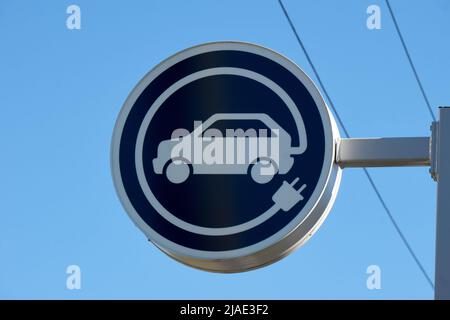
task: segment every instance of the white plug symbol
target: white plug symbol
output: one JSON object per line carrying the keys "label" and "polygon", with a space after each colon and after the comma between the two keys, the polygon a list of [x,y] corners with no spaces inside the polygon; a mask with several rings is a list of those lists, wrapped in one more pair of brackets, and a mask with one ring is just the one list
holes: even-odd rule
{"label": "white plug symbol", "polygon": [[297,176],[290,184],[284,180],[280,188],[278,189],[272,197],[272,199],[277,206],[282,210],[286,212],[288,211],[295,205],[300,201],[305,198],[300,193],[305,189],[307,185],[303,184],[299,189],[295,189],[295,184],[300,180]]}

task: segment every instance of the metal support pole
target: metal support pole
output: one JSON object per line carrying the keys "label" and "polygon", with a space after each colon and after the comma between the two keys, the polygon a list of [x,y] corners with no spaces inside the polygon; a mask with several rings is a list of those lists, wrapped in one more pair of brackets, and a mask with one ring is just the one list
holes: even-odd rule
{"label": "metal support pole", "polygon": [[436,168],[435,178],[437,181],[437,207],[436,230],[435,286],[435,299],[440,300],[450,300],[450,107],[439,108],[439,122],[434,124],[435,128],[436,146],[434,155]]}

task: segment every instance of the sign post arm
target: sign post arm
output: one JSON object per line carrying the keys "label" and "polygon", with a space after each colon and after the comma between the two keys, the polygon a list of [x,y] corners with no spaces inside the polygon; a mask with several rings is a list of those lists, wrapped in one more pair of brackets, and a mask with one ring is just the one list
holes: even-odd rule
{"label": "sign post arm", "polygon": [[402,137],[400,138],[363,138],[341,139],[338,145],[336,156],[336,161],[341,168],[354,167],[388,167],[411,166],[430,166],[430,138],[426,137]]}

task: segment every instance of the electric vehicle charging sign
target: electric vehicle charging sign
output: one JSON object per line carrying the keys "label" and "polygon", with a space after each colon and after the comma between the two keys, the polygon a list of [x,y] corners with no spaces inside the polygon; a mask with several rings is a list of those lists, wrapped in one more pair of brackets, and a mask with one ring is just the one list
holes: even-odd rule
{"label": "electric vehicle charging sign", "polygon": [[112,174],[118,195],[129,216],[134,222],[156,246],[175,259],[196,268],[219,272],[239,272],[269,264],[281,258],[308,239],[324,220],[334,200],[340,180],[340,169],[334,162],[335,142],[339,134],[332,116],[314,84],[302,70],[288,59],[266,48],[251,44],[236,42],[216,42],[189,48],[165,60],[148,73],[131,92],[120,113],[113,134],[111,157]]}

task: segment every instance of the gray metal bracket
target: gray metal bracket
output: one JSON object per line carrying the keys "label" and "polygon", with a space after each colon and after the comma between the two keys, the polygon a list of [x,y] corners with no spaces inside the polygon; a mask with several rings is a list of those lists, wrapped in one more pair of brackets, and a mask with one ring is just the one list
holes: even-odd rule
{"label": "gray metal bracket", "polygon": [[410,166],[430,166],[430,137],[403,137],[401,138],[371,138],[343,139],[339,142],[336,155],[336,161],[341,168],[354,167],[387,167]]}

